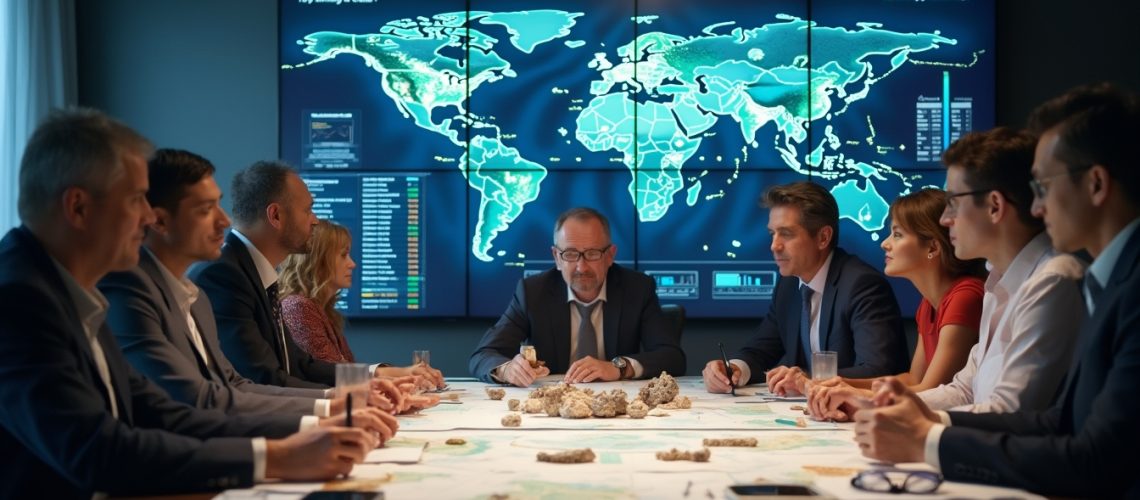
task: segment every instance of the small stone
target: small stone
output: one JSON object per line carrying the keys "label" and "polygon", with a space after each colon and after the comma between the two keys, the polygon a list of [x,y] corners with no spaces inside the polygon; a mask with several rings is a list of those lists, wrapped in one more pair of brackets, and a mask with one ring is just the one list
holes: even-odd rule
{"label": "small stone", "polygon": [[642,419],[649,413],[649,408],[641,399],[636,399],[627,405],[627,413],[630,418],[635,419]]}
{"label": "small stone", "polygon": [[511,411],[518,411],[520,407],[520,401],[517,399],[512,399],[508,400],[508,409]]}
{"label": "small stone", "polygon": [[517,413],[511,413],[502,417],[501,422],[502,426],[507,427],[519,427],[521,424],[521,415]]}
{"label": "small stone", "polygon": [[465,445],[467,441],[461,438],[450,438],[445,441],[445,444],[450,445]]}

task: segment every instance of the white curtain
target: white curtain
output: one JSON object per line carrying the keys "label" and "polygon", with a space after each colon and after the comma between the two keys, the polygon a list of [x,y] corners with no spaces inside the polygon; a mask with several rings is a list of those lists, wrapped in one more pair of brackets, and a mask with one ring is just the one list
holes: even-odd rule
{"label": "white curtain", "polygon": [[26,142],[35,127],[52,109],[75,105],[77,101],[77,88],[75,10],[74,0],[0,0],[0,60],[0,234],[19,223],[17,208],[19,162]]}

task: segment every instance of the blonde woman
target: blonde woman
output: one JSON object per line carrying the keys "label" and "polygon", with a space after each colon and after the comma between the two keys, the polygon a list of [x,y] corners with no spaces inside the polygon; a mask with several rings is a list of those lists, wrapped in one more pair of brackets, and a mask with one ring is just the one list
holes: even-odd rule
{"label": "blonde woman", "polygon": [[[352,286],[352,272],[356,265],[350,255],[351,235],[345,227],[322,219],[313,229],[308,254],[292,254],[283,262],[279,280],[282,294],[281,309],[282,318],[296,343],[315,358],[332,363],[356,362],[344,335],[344,317],[334,308],[340,291]],[[431,386],[441,387],[445,384],[439,371],[424,365],[408,367],[388,367],[378,369],[378,374],[395,377],[410,375],[422,376]]]}

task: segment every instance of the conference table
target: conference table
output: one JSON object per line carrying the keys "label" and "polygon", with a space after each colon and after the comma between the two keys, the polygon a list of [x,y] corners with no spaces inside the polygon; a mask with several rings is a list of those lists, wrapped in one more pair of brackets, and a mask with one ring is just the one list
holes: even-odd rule
{"label": "conference table", "polygon": [[[691,400],[691,409],[655,409],[642,419],[621,417],[573,419],[508,411],[508,401],[515,398],[524,404],[532,388],[558,382],[561,377],[546,377],[527,389],[493,385],[469,379],[450,379],[443,404],[402,418],[397,436],[355,468],[350,478],[324,483],[263,483],[251,489],[224,491],[218,498],[299,498],[312,491],[338,489],[381,491],[386,499],[421,498],[676,498],[704,499],[725,498],[728,485],[763,482],[808,484],[834,498],[964,498],[1039,498],[1025,491],[945,481],[933,495],[898,495],[866,492],[851,486],[851,478],[860,471],[871,469],[932,470],[924,464],[885,465],[861,456],[853,440],[853,424],[811,421],[797,406],[805,404],[792,398],[773,398],[762,385],[739,388],[736,396],[707,393],[699,377],[678,377],[679,394]],[[704,439],[755,438],[755,447],[710,447],[708,462],[658,460],[656,452],[701,450]],[[537,453],[551,453],[588,447],[595,455],[593,462],[574,464],[537,462]],[[596,392],[623,389],[633,401],[646,380],[579,384]],[[512,413],[522,416],[518,427],[503,427],[502,417]],[[494,401],[486,392],[487,387],[505,389],[505,398]]]}

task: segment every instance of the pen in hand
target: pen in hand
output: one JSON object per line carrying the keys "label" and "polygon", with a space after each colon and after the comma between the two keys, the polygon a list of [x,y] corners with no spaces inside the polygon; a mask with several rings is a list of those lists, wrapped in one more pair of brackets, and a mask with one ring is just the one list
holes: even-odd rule
{"label": "pen in hand", "polygon": [[724,350],[723,343],[718,342],[718,346],[720,350],[725,367],[726,375],[729,383],[731,394],[736,397],[735,389],[735,385],[732,380],[732,369],[726,354]]}
{"label": "pen in hand", "polygon": [[352,413],[353,407],[352,394],[350,391],[346,396],[346,427],[353,427],[352,418]]}

